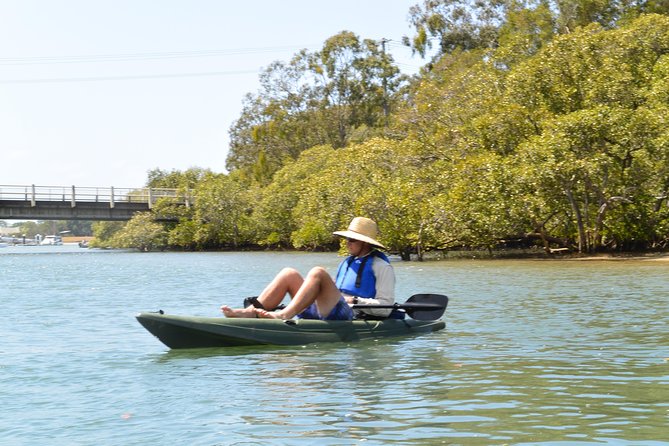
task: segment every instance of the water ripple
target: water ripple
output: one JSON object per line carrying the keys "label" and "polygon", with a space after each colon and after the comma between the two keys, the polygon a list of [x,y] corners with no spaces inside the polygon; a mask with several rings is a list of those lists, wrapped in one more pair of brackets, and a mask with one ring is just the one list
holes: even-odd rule
{"label": "water ripple", "polygon": [[0,417],[1,443],[10,445],[171,444],[208,445],[290,444],[375,445],[379,444],[524,445],[615,445],[666,446],[669,421],[669,346],[666,265],[628,262],[446,262],[396,265],[399,297],[422,291],[444,292],[450,296],[446,330],[426,336],[346,345],[310,345],[302,347],[215,349],[170,352],[141,328],[132,317],[137,311],[163,309],[171,313],[215,315],[221,303],[237,305],[242,296],[254,294],[282,265],[294,265],[303,271],[318,263],[334,270],[338,259],[330,254],[211,253],[85,253],[0,255],[3,284],[0,359],[0,405],[8,416]]}

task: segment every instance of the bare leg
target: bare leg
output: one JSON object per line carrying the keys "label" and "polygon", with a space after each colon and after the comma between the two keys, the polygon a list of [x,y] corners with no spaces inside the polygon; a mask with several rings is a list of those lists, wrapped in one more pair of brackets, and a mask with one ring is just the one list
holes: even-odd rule
{"label": "bare leg", "polygon": [[341,293],[337,288],[333,280],[324,268],[316,267],[310,271],[295,294],[291,293],[292,299],[288,306],[282,310],[273,312],[259,309],[253,309],[260,317],[267,318],[290,319],[305,309],[310,305],[315,302],[318,310],[321,315],[325,316],[329,314],[335,306],[341,297]]}
{"label": "bare leg", "polygon": [[298,271],[292,268],[284,268],[266,287],[259,296],[258,300],[265,308],[272,309],[277,307],[282,301],[287,293],[290,295],[291,299],[295,297],[305,281]]}
{"label": "bare leg", "polygon": [[[266,308],[272,309],[277,307],[284,298],[287,292],[291,298],[295,296],[302,285],[304,280],[296,269],[288,268],[284,268],[266,287],[258,297],[258,302]],[[222,305],[221,310],[226,317],[249,318],[258,317],[253,307],[234,309],[226,305]]]}
{"label": "bare leg", "polygon": [[232,308],[226,305],[222,305],[220,308],[222,313],[229,318],[250,318],[257,317],[253,307],[241,308]]}

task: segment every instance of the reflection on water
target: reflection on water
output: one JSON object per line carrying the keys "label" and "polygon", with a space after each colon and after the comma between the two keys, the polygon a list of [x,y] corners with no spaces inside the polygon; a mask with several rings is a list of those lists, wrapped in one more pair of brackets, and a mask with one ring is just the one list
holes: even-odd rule
{"label": "reflection on water", "polygon": [[331,254],[205,253],[104,253],[84,252],[0,255],[4,291],[0,303],[4,318],[0,328],[0,403],[9,417],[0,417],[3,444],[249,444],[418,444],[669,445],[669,357],[667,264],[636,262],[455,261],[451,262],[396,264],[399,297],[429,291],[450,295],[446,330],[428,335],[363,343],[169,351],[139,326],[133,316],[136,312],[161,308],[173,313],[215,316],[221,303],[237,305],[243,296],[254,294],[284,264],[306,271],[314,263],[334,269],[338,259]]}

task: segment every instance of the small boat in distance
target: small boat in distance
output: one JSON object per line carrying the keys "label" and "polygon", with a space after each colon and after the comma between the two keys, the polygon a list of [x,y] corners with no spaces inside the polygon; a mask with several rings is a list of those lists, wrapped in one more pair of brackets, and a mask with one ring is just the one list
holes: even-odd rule
{"label": "small boat in distance", "polygon": [[40,243],[40,245],[63,245],[62,237],[59,235],[46,235]]}

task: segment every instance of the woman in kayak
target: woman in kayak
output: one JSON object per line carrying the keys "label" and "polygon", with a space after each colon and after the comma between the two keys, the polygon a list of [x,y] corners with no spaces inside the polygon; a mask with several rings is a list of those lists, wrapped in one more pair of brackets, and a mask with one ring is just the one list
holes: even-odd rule
{"label": "woman in kayak", "polygon": [[[391,305],[395,303],[394,294],[395,280],[394,271],[387,257],[376,248],[386,248],[376,240],[378,229],[377,225],[373,220],[363,217],[356,217],[351,222],[347,230],[333,233],[346,239],[346,246],[350,256],[340,264],[334,281],[324,268],[316,267],[310,270],[306,277],[302,277],[298,271],[292,268],[285,268],[275,277],[257,298],[252,300],[252,305],[242,309],[233,309],[225,305],[220,308],[226,317],[254,317],[284,319],[299,318],[329,320],[352,320],[356,315],[350,305]],[[383,309],[369,310],[363,312],[385,318],[391,310]],[[291,302],[284,308],[273,311],[282,301],[287,293],[291,296]]]}

